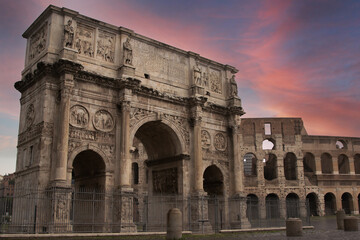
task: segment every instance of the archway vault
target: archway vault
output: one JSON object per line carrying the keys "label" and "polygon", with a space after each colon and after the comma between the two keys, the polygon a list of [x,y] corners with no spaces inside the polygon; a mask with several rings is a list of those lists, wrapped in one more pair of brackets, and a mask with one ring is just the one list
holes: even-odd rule
{"label": "archway vault", "polygon": [[[132,144],[136,136],[139,140],[143,143],[149,157],[149,159],[156,159],[165,158],[170,156],[181,155],[189,155],[188,150],[189,134],[188,130],[176,125],[175,123],[167,119],[163,119],[159,120],[156,116],[149,116],[139,121],[131,128],[130,133],[129,139]],[[166,149],[161,153],[155,153],[154,149],[159,149],[160,146],[155,144],[156,140],[159,142],[166,143],[166,140],[171,141],[172,147],[171,149]],[[159,136],[151,135],[151,132],[154,133],[154,130],[160,130]],[[160,137],[161,134],[166,137],[164,139]],[[151,130],[147,133],[143,130]],[[155,137],[155,139],[150,137]],[[154,152],[154,154],[150,153]]]}

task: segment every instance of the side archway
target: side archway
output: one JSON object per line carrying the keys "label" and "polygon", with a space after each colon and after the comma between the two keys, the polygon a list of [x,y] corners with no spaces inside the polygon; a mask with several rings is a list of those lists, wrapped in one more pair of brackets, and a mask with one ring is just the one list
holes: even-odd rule
{"label": "side archway", "polygon": [[347,192],[343,193],[341,197],[342,209],[344,209],[345,213],[347,214],[351,214],[353,211],[353,198],[351,194]]}
{"label": "side archway", "polygon": [[306,197],[307,202],[308,202],[310,213],[311,216],[319,216],[319,207],[318,209],[319,204],[319,200],[317,195],[313,192],[311,193],[309,193]]}
{"label": "side archway", "polygon": [[223,196],[224,192],[224,178],[222,173],[220,169],[215,165],[211,165],[205,169],[203,176],[203,188],[205,192],[207,192],[209,196]]}
{"label": "side archway", "polygon": [[324,197],[325,205],[325,215],[334,215],[336,212],[336,198],[334,194],[330,192],[328,193],[326,193]]}

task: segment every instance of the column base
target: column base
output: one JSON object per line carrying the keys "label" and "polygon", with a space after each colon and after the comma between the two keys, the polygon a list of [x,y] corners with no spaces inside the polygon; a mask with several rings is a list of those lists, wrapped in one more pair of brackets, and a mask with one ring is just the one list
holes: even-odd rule
{"label": "column base", "polygon": [[203,191],[197,191],[192,194],[190,201],[191,213],[191,229],[193,232],[200,233],[211,233],[213,232],[213,228],[210,223],[210,221],[208,215],[208,202],[207,193]]}
{"label": "column base", "polygon": [[232,213],[230,215],[230,224],[231,228],[244,229],[251,228],[251,225],[246,215],[247,205],[246,201],[247,199],[245,195],[241,193],[238,193],[233,196],[229,201],[229,209],[230,207]]}
{"label": "column base", "polygon": [[126,187],[121,187],[114,193],[113,200],[112,206],[113,204],[113,215],[112,232],[137,232],[137,228],[133,221],[133,200],[134,196],[133,189],[130,187],[124,186]]}

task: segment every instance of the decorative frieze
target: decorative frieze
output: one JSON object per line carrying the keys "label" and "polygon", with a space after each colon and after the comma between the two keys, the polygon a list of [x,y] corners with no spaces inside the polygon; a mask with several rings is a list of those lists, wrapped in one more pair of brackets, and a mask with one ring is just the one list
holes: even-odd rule
{"label": "decorative frieze", "polygon": [[37,137],[51,137],[53,133],[53,125],[52,123],[42,122],[40,123],[35,125],[31,125],[26,131],[18,135],[18,145],[21,145],[28,141]]}

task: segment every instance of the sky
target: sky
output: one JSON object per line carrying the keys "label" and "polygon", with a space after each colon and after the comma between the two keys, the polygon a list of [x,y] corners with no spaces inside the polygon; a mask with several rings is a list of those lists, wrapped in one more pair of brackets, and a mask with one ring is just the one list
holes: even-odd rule
{"label": "sky", "polygon": [[22,34],[45,9],[50,4],[75,10],[82,14],[116,26],[129,28],[140,34],[182,49],[198,53],[207,58],[236,67],[239,71],[236,75],[239,93],[246,114],[242,117],[302,117],[308,134],[313,135],[346,136],[360,137],[360,1],[342,0],[181,0],[128,0],[0,0],[0,174],[15,172],[16,152],[20,106],[20,93],[13,88],[15,82],[21,80],[21,72],[24,66],[26,40],[22,38]]}

